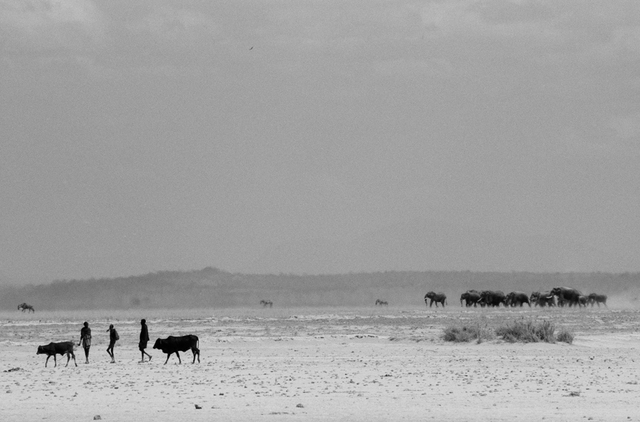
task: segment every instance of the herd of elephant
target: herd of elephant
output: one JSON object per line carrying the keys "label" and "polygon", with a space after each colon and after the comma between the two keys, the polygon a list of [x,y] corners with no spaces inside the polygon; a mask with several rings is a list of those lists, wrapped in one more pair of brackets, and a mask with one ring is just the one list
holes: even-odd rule
{"label": "herd of elephant", "polygon": [[[487,290],[481,291],[473,290],[469,290],[462,294],[460,300],[461,306],[464,304],[468,307],[480,305],[482,307],[498,307],[501,303],[506,307],[513,307],[518,306],[522,307],[525,303],[531,307],[531,305],[543,307],[547,306],[551,307],[555,306],[584,307],[597,304],[599,308],[601,303],[606,307],[607,296],[602,294],[592,293],[588,295],[584,295],[577,289],[566,287],[556,287],[549,291],[541,292],[534,292],[529,295],[523,292],[514,291],[505,295],[502,291],[493,291]],[[439,303],[444,307],[447,301],[445,293],[438,293],[431,291],[424,296],[425,304],[430,307],[435,303],[437,308]]]}

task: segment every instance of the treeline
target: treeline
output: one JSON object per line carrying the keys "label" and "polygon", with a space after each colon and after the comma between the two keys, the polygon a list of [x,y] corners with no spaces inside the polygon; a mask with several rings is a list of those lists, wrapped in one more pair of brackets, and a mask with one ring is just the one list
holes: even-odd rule
{"label": "treeline", "polygon": [[0,310],[16,309],[18,304],[26,302],[41,310],[89,309],[168,308],[212,307],[216,308],[258,306],[261,299],[273,300],[275,307],[314,306],[371,306],[379,297],[394,305],[422,304],[425,293],[430,290],[446,292],[451,305],[457,304],[460,294],[469,289],[485,289],[509,291],[518,290],[526,292],[549,289],[556,286],[576,287],[586,293],[593,292],[624,296],[630,301],[640,295],[640,273],[535,273],[513,272],[509,273],[469,272],[398,272],[354,273],[333,275],[253,274],[230,273],[210,266],[202,270],[183,272],[160,272],[137,276],[103,279],[75,280],[59,280],[49,284],[18,287],[13,286],[0,288]]}

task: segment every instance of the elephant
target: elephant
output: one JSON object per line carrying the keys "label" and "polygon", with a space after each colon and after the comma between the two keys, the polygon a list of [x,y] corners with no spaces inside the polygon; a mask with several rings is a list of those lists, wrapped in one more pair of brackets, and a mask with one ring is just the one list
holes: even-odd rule
{"label": "elephant", "polygon": [[539,298],[541,293],[539,292],[532,292],[530,296],[530,303],[536,303],[538,299]]}
{"label": "elephant", "polygon": [[558,302],[559,306],[563,306],[567,304],[570,307],[574,306],[579,306],[580,302],[579,297],[583,294],[578,290],[573,288],[565,287],[556,287],[551,290],[551,294],[552,294],[558,297]]}
{"label": "elephant", "polygon": [[438,303],[441,303],[443,308],[445,307],[446,300],[446,296],[445,294],[440,292],[436,293],[432,291],[431,291],[426,294],[424,298],[425,304],[426,306],[430,299],[430,301],[429,306],[430,308],[435,301],[436,307],[437,308],[438,307]]}
{"label": "elephant", "polygon": [[376,307],[378,305],[382,306],[384,305],[388,305],[388,302],[380,299],[377,299],[375,303]]}
{"label": "elephant", "polygon": [[505,294],[501,291],[481,291],[481,297],[479,303],[483,306],[499,307],[500,303],[503,303],[506,307],[506,298]]}
{"label": "elephant", "polygon": [[468,290],[468,291],[462,294],[460,298],[461,307],[463,304],[463,299],[465,302],[466,307],[468,307],[472,306],[477,307],[477,305],[480,299],[480,294],[478,291],[474,290]]}
{"label": "elephant", "polygon": [[530,303],[529,298],[524,292],[519,292],[511,292],[508,294],[506,296],[505,306],[518,306],[522,307],[524,303],[527,303],[529,307],[531,307]]}
{"label": "elephant", "polygon": [[608,307],[606,303],[607,299],[607,295],[603,295],[594,293],[592,293],[588,295],[588,302],[591,304],[592,308],[595,302],[600,308],[600,303],[602,303],[607,307]]}
{"label": "elephant", "polygon": [[588,305],[589,301],[589,300],[588,296],[582,295],[581,294],[578,298],[578,305],[581,307],[585,307]]}
{"label": "elephant", "polygon": [[530,297],[530,303],[534,303],[535,306],[545,307],[543,306],[555,307],[556,305],[555,296],[550,293],[552,292],[547,291],[545,292],[533,292]]}

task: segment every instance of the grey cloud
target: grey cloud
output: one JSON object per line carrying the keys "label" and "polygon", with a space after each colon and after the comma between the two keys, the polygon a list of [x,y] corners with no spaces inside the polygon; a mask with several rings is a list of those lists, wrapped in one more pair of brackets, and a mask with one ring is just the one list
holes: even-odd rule
{"label": "grey cloud", "polygon": [[484,1],[475,3],[470,6],[470,10],[477,12],[486,22],[493,24],[510,24],[524,22],[539,22],[552,19],[554,15],[549,5],[537,0],[527,1],[521,1],[499,0],[497,1]]}
{"label": "grey cloud", "polygon": [[0,6],[0,35],[4,41],[0,44],[5,52],[14,52],[47,51],[84,51],[91,50],[102,43],[104,32],[104,26],[103,17],[92,1],[65,0],[55,1],[47,1],[18,0],[3,2]]}
{"label": "grey cloud", "polygon": [[[283,1],[198,2],[115,0],[97,3],[62,1],[60,12],[2,2],[0,50],[0,134],[4,143],[0,163],[3,224],[0,229],[4,273],[47,278],[124,275],[162,269],[216,267],[242,271],[246,263],[278,244],[304,244],[307,239],[344,240],[416,219],[489,230],[513,237],[558,235],[588,245],[598,244],[609,254],[634,248],[640,229],[637,210],[638,100],[637,7],[628,1],[596,2],[510,2],[433,1],[315,2]],[[363,269],[372,260],[361,260],[352,267]]]}

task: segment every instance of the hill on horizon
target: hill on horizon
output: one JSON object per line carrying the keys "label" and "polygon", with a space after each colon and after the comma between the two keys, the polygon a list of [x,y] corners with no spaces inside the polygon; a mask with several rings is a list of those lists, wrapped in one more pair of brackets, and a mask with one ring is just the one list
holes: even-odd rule
{"label": "hill on horizon", "polygon": [[510,272],[432,271],[418,272],[398,271],[325,275],[261,274],[231,273],[212,267],[196,271],[165,271],[137,276],[103,279],[53,281],[49,284],[25,286],[0,287],[0,310],[13,310],[19,303],[26,302],[41,310],[90,309],[258,307],[261,299],[272,300],[277,307],[316,306],[370,306],[380,297],[393,305],[423,305],[424,294],[430,290],[446,292],[450,305],[458,306],[459,295],[468,289],[513,291],[517,290],[527,292],[550,289],[556,286],[569,286],[581,289],[584,293],[594,292],[624,296],[626,301],[635,301],[640,295],[640,273],[544,273]]}

